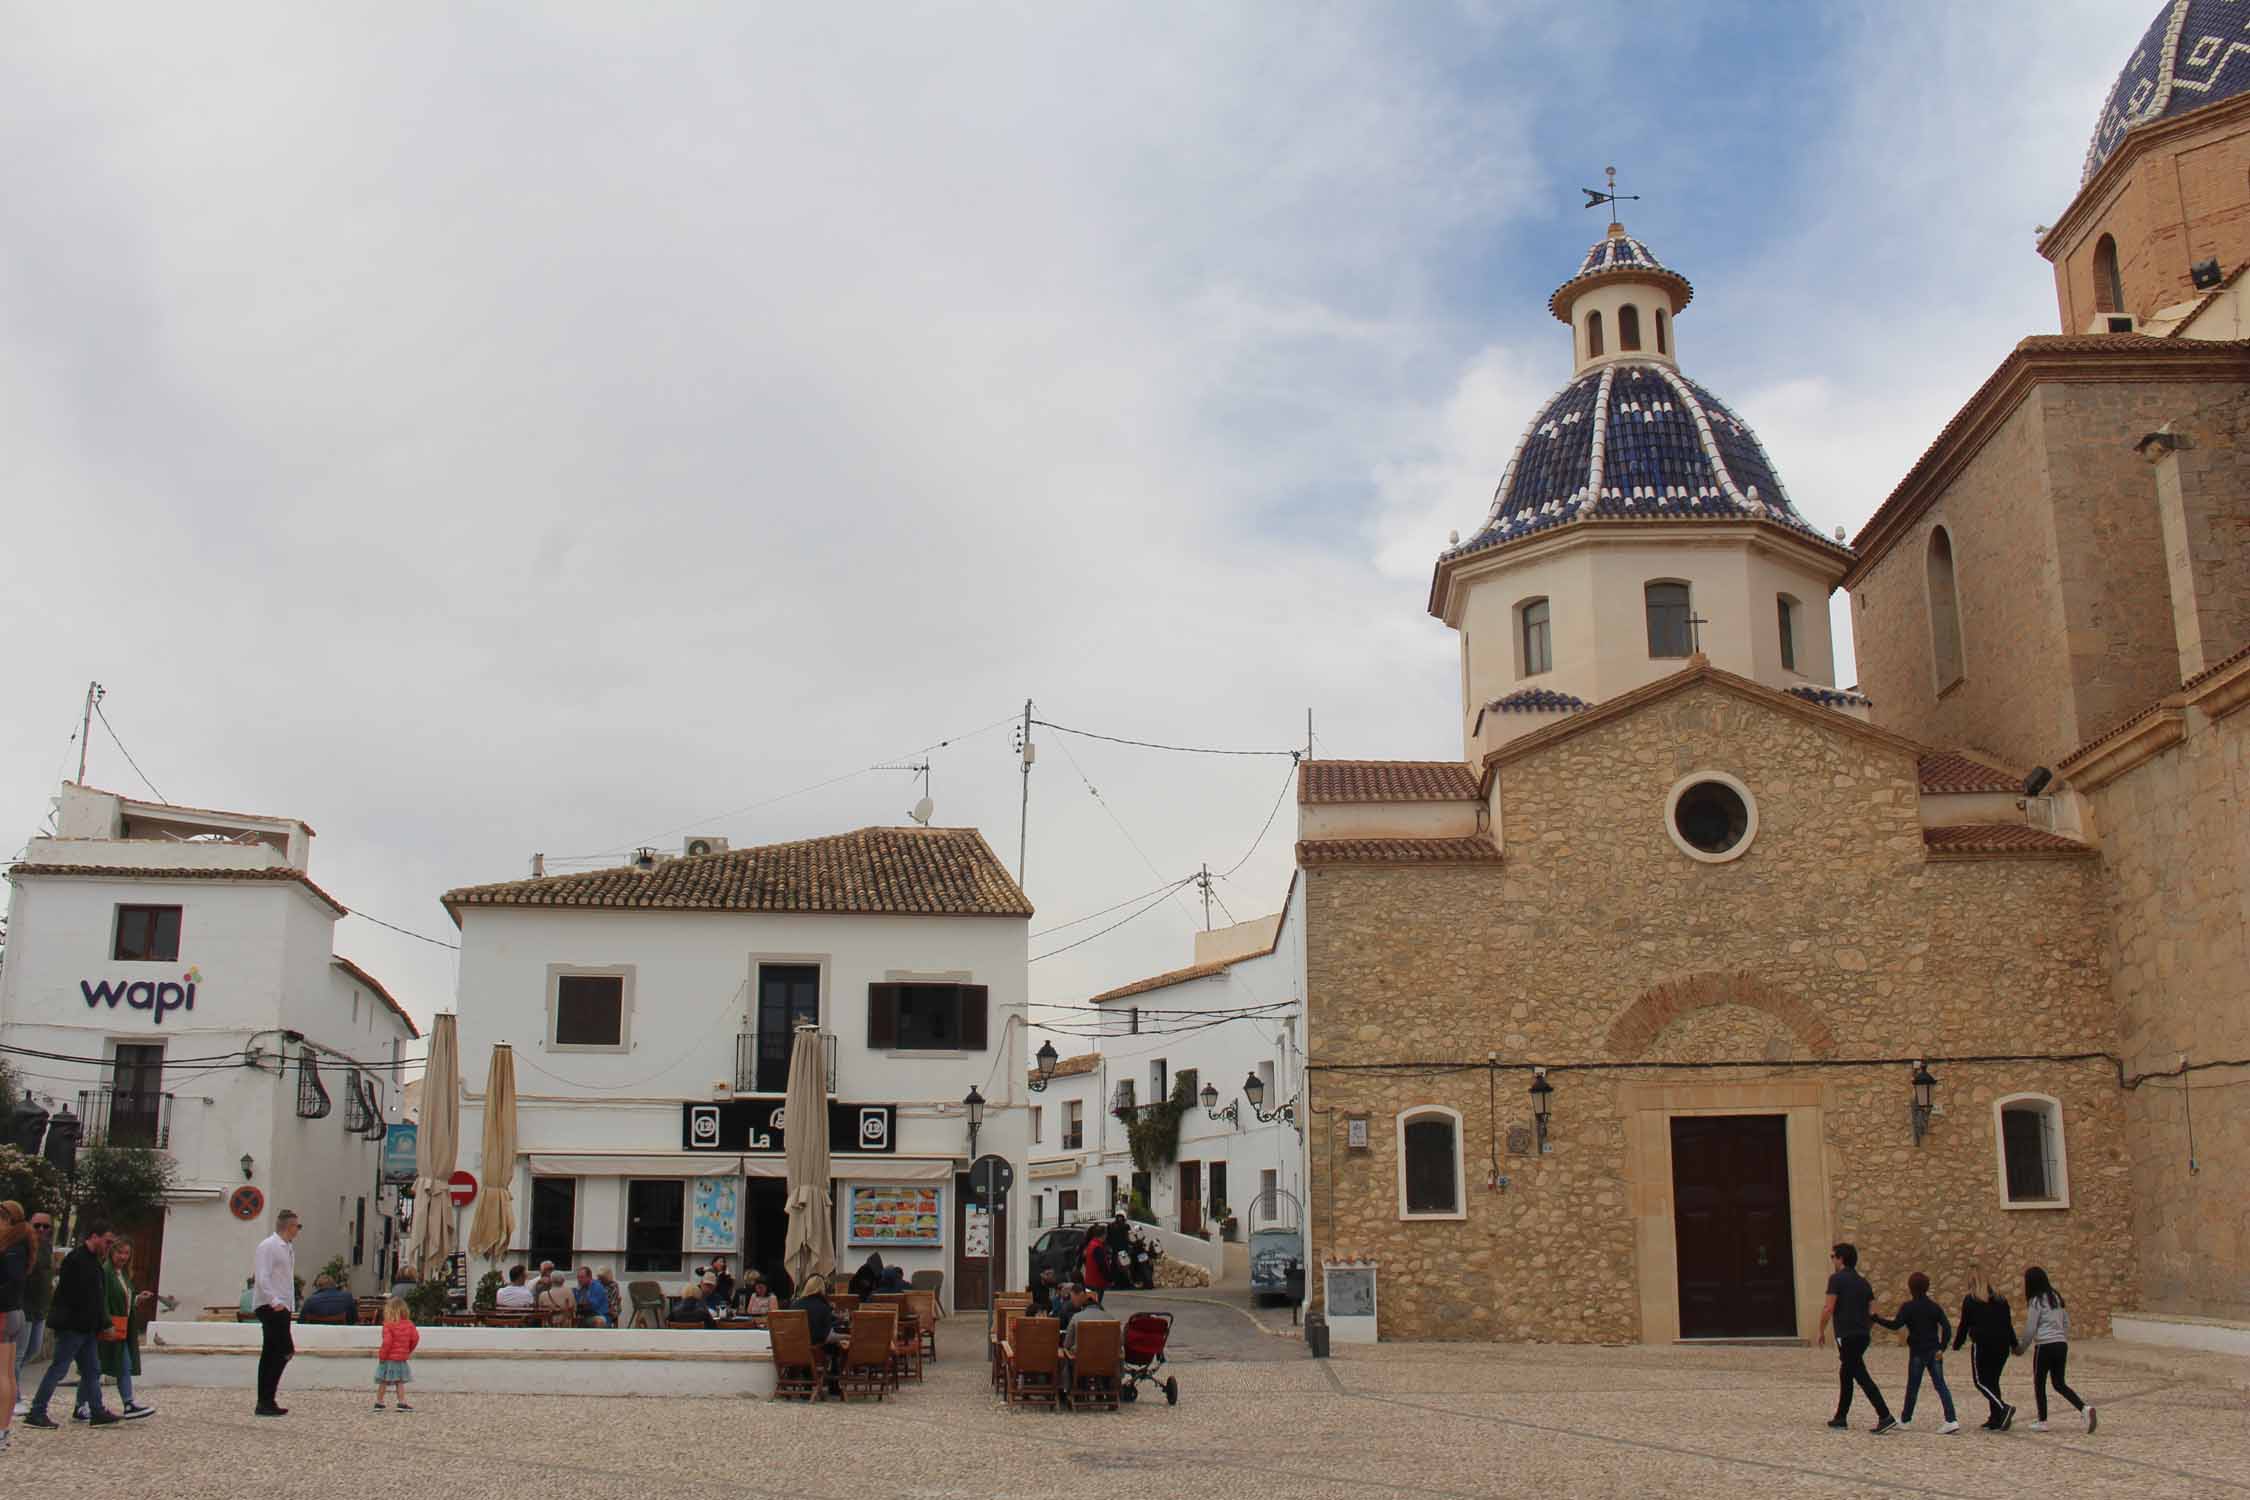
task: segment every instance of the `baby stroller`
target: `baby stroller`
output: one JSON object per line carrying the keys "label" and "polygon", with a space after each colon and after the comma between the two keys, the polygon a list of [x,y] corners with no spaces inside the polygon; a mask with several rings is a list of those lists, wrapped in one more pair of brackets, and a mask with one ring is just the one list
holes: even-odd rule
{"label": "baby stroller", "polygon": [[[1165,1350],[1174,1315],[1164,1312],[1138,1312],[1128,1318],[1123,1333],[1123,1379],[1120,1384],[1120,1398],[1127,1403],[1137,1401],[1137,1385],[1144,1382],[1155,1384],[1159,1381],[1158,1371],[1166,1364]],[[1179,1393],[1177,1378],[1164,1377],[1160,1385],[1168,1405],[1177,1405]]]}

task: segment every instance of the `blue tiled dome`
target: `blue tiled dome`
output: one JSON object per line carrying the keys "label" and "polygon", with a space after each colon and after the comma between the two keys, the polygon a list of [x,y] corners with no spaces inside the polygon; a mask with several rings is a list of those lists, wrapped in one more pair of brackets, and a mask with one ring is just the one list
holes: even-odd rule
{"label": "blue tiled dome", "polygon": [[2250,33],[2246,33],[2240,0],[2166,0],[2122,69],[2097,122],[2082,173],[2082,183],[2092,178],[2132,127],[2147,121],[2171,118],[2250,90]]}
{"label": "blue tiled dome", "polygon": [[1617,360],[1587,371],[1571,381],[1535,416],[1504,473],[1486,523],[1455,554],[1484,549],[1584,517],[1672,521],[1764,519],[1820,537],[1796,511],[1754,432],[1709,392],[1660,361]]}
{"label": "blue tiled dome", "polygon": [[1561,321],[1570,322],[1570,305],[1580,291],[1593,283],[1630,275],[1668,285],[1674,294],[1674,312],[1686,306],[1693,296],[1693,286],[1685,276],[1662,263],[1646,245],[1614,225],[1608,234],[1589,249],[1579,269],[1550,295],[1549,310]]}

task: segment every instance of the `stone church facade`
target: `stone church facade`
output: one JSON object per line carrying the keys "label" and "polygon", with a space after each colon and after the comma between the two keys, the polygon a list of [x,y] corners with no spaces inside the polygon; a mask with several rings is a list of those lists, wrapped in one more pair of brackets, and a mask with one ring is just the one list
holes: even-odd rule
{"label": "stone church facade", "polygon": [[[1309,1222],[1315,1258],[1375,1259],[1383,1337],[1587,1340],[1811,1336],[1833,1240],[1854,1240],[1882,1296],[1920,1269],[1954,1296],[1980,1264],[2001,1281],[2044,1264],[2090,1334],[2120,1311],[2250,1320],[2250,1112],[2237,1102],[2250,1036],[2243,986],[2250,903],[2250,480],[2241,457],[2250,378],[2240,302],[2250,241],[2250,92],[2250,80],[2205,67],[2203,0],[2169,0],[2104,111],[2079,197],[2048,240],[2065,332],[2020,343],[1847,547],[1806,525],[1748,425],[1680,371],[1676,324],[1693,290],[1617,223],[1549,302],[1572,331],[1573,378],[1532,421],[1480,529],[1439,557],[1430,610],[1462,636],[1462,761],[1312,761],[1301,770],[1298,860],[1305,883]],[[1861,683],[1834,685],[1824,601],[1849,589]]]}

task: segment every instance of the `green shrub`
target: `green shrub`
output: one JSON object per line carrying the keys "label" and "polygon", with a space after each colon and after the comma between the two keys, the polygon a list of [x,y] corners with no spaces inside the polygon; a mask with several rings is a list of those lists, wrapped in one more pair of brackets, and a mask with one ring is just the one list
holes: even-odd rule
{"label": "green shrub", "polygon": [[66,1198],[67,1185],[60,1172],[41,1157],[28,1155],[12,1146],[0,1145],[0,1198],[20,1202],[28,1213],[60,1214]]}

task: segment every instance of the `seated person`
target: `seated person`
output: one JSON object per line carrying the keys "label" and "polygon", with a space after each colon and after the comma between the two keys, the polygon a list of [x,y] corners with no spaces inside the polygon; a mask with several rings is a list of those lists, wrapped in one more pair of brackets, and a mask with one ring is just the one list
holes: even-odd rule
{"label": "seated person", "polygon": [[504,1311],[532,1311],[535,1305],[535,1291],[527,1281],[525,1268],[520,1264],[510,1268],[507,1282],[497,1290],[495,1301],[496,1309]]}
{"label": "seated person", "polygon": [[390,1291],[391,1296],[403,1298],[409,1297],[419,1289],[419,1281],[412,1269],[402,1267]]}
{"label": "seated person", "polygon": [[699,1286],[691,1287],[690,1292],[714,1317],[723,1318],[729,1315],[731,1311],[728,1301],[722,1294],[718,1283],[714,1277],[706,1273]]}
{"label": "seated person", "polygon": [[736,1281],[727,1268],[725,1256],[714,1257],[704,1274],[707,1282],[715,1284],[716,1296],[715,1310],[731,1306],[735,1297]]}
{"label": "seated person", "polygon": [[348,1291],[338,1288],[332,1276],[323,1274],[316,1277],[314,1292],[306,1297],[299,1313],[300,1319],[320,1318],[324,1319],[341,1314],[343,1322],[355,1325],[357,1321],[356,1301]]}
{"label": "seated person", "polygon": [[708,1284],[701,1288],[690,1288],[673,1302],[667,1314],[668,1321],[678,1323],[693,1323],[705,1328],[715,1327],[715,1320],[705,1297]]}
{"label": "seated person", "polygon": [[1077,1283],[1061,1282],[1054,1287],[1047,1315],[1057,1319],[1060,1332],[1067,1334],[1068,1329],[1080,1306],[1076,1296],[1081,1289]]}
{"label": "seated person", "polygon": [[807,1278],[799,1288],[800,1296],[791,1304],[792,1309],[805,1312],[812,1341],[817,1346],[828,1343],[843,1332],[826,1297],[827,1287],[825,1278],[815,1275]]}
{"label": "seated person", "polygon": [[743,1302],[743,1311],[750,1316],[763,1316],[773,1311],[778,1305],[778,1300],[773,1294],[766,1279],[761,1275],[752,1278],[749,1291]]}
{"label": "seated person", "polygon": [[903,1269],[895,1265],[886,1265],[878,1280],[877,1291],[881,1293],[903,1293],[911,1290],[911,1283]]}
{"label": "seated person", "polygon": [[848,1293],[864,1300],[878,1291],[883,1271],[883,1263],[878,1252],[869,1256],[867,1260],[853,1275],[848,1286]]}
{"label": "seated person", "polygon": [[1100,1302],[1091,1288],[1082,1285],[1073,1287],[1072,1310],[1062,1332],[1061,1347],[1061,1373],[1064,1389],[1068,1391],[1074,1380],[1074,1365],[1079,1333],[1082,1327],[1099,1322],[1117,1323],[1119,1319]]}
{"label": "seated person", "polygon": [[574,1294],[579,1324],[586,1327],[605,1328],[613,1326],[613,1316],[607,1290],[588,1267],[582,1266],[577,1269],[577,1280]]}
{"label": "seated person", "polygon": [[543,1279],[535,1300],[535,1309],[547,1315],[548,1322],[554,1326],[569,1327],[575,1324],[577,1313],[576,1299],[569,1283],[558,1275]]}

